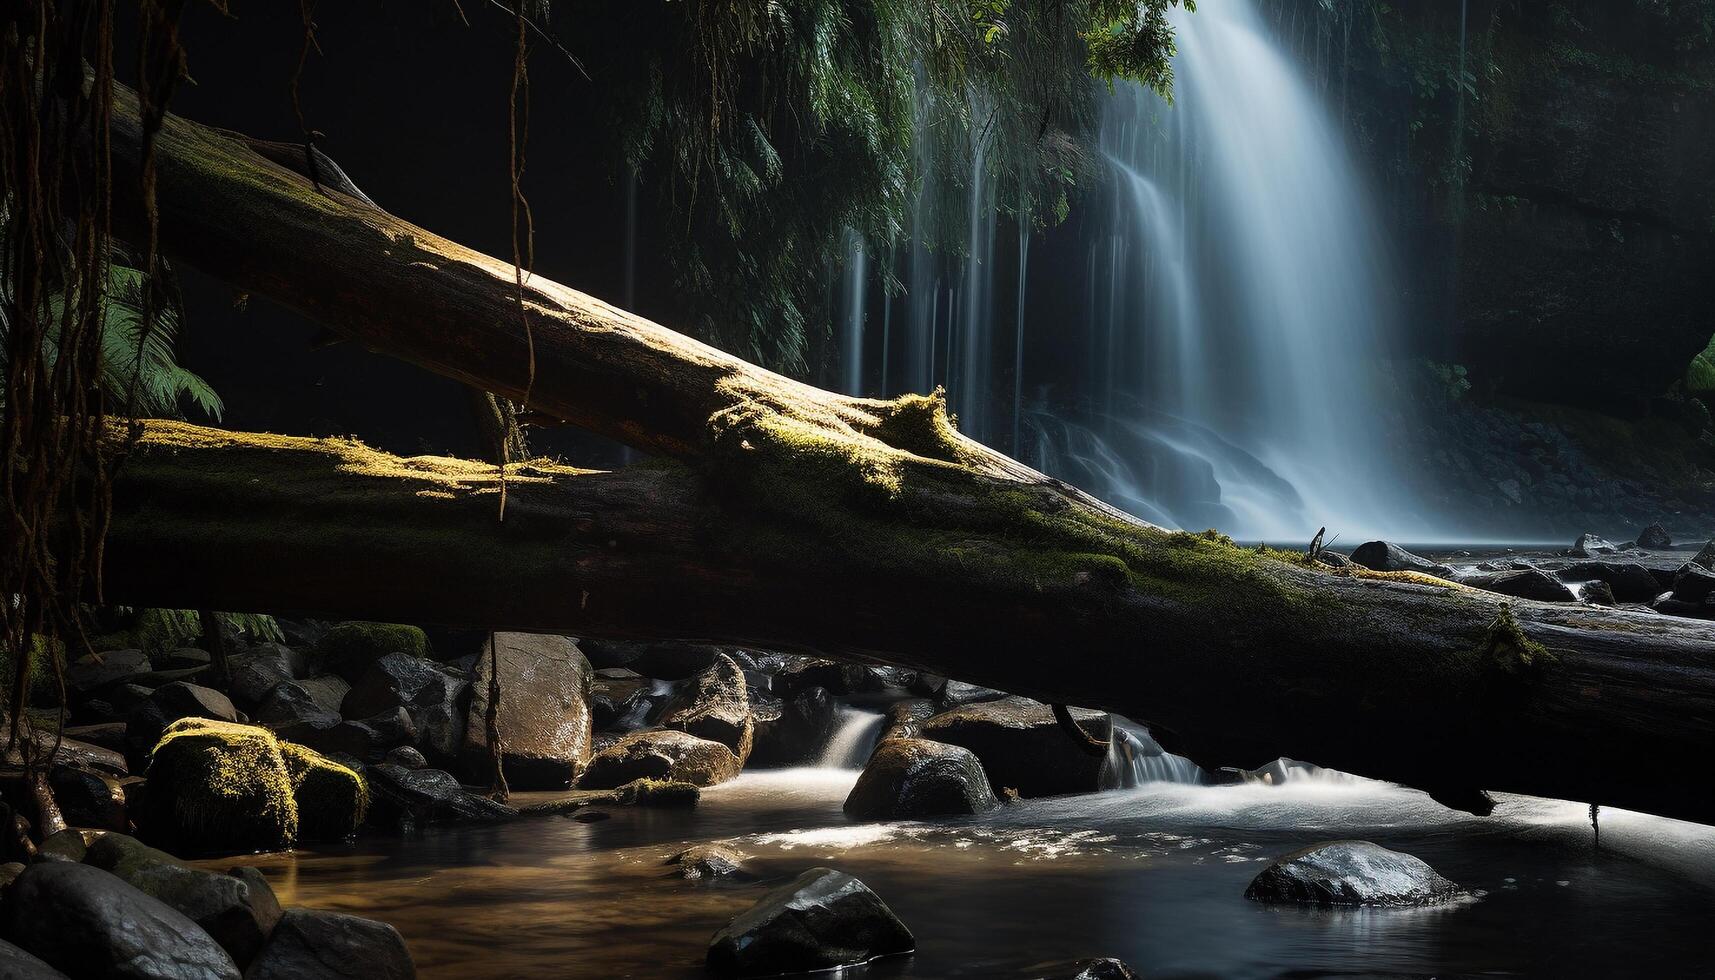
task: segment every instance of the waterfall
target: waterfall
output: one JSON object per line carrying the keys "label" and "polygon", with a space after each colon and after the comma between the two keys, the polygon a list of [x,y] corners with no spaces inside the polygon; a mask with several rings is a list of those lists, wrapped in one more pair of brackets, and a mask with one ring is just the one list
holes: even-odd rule
{"label": "waterfall", "polygon": [[879,713],[842,706],[837,717],[837,726],[818,762],[818,767],[854,770],[863,769],[881,736],[885,722],[885,716]]}
{"label": "waterfall", "polygon": [[[1338,126],[1316,97],[1315,88],[1273,43],[1245,0],[1173,13],[1178,49],[1173,104],[1136,85],[1118,88],[1103,108],[1102,142],[1112,177],[1105,240],[1092,255],[1089,315],[1092,368],[1087,381],[1083,449],[1044,447],[1043,463],[1058,456],[1069,468],[1057,474],[1118,502],[1141,496],[1170,524],[1194,528],[1214,525],[1243,538],[1296,541],[1324,523],[1347,535],[1421,533],[1415,498],[1380,423],[1391,408],[1379,389],[1378,369],[1400,325],[1383,240]],[[1091,439],[1108,443],[1093,453]]]}
{"label": "waterfall", "polygon": [[1203,784],[1209,781],[1206,773],[1191,759],[1165,752],[1147,730],[1118,715],[1109,715],[1113,725],[1109,748],[1101,773],[1102,789],[1127,789],[1151,783]]}

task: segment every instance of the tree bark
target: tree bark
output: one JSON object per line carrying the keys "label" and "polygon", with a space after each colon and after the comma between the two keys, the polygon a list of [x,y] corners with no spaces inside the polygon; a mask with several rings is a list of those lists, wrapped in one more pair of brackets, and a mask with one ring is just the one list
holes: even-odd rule
{"label": "tree bark", "polygon": [[[837,395],[776,375],[538,275],[518,289],[510,264],[478,254],[348,196],[321,192],[235,139],[169,116],[156,145],[162,244],[173,254],[245,289],[286,303],[371,347],[500,395],[678,462],[623,472],[594,473],[538,461],[512,468],[506,522],[496,524],[493,467],[451,460],[401,460],[345,442],[233,434],[155,423],[120,475],[104,580],[110,601],[197,608],[256,609],[610,636],[691,639],[805,650],[919,668],[1041,698],[1125,712],[1205,764],[1255,765],[1282,754],[1468,799],[1478,790],[1513,790],[1715,822],[1715,782],[1691,778],[1715,741],[1715,634],[1708,625],[1640,614],[1514,601],[1419,576],[1344,575],[1145,524],[956,433],[938,396],[879,401]],[[136,157],[134,107],[114,123],[115,154]]]}

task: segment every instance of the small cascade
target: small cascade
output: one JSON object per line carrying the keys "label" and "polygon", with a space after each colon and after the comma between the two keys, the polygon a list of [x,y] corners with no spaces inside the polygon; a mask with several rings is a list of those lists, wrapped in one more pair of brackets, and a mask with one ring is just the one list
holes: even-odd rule
{"label": "small cascade", "polygon": [[1236,782],[1270,785],[1313,783],[1338,784],[1352,784],[1365,781],[1360,777],[1338,770],[1328,769],[1309,763],[1282,757],[1261,767],[1250,770],[1222,770],[1223,775]]}
{"label": "small cascade", "polygon": [[1209,782],[1208,774],[1190,759],[1167,752],[1155,741],[1147,729],[1117,715],[1110,715],[1113,725],[1108,754],[1101,772],[1102,789],[1127,789],[1151,783],[1203,784]]}
{"label": "small cascade", "polygon": [[840,710],[836,720],[837,726],[817,763],[820,768],[858,770],[864,767],[880,738],[886,720],[883,714],[844,706]]}

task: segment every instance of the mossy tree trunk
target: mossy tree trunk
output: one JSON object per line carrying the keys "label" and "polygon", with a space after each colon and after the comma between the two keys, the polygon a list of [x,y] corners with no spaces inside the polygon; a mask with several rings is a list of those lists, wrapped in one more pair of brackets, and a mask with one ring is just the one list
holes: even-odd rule
{"label": "mossy tree trunk", "polygon": [[[1709,626],[1637,614],[1518,602],[1416,576],[1350,577],[1234,547],[1218,536],[1170,533],[1136,520],[956,433],[938,396],[879,401],[837,395],[786,379],[538,275],[526,282],[521,315],[513,269],[343,194],[324,193],[230,137],[170,116],[156,142],[162,242],[171,253],[242,288],[286,303],[375,349],[520,402],[529,409],[615,437],[666,461],[611,474],[530,461],[508,474],[507,521],[497,524],[494,467],[446,459],[399,459],[342,441],[236,434],[154,423],[120,475],[104,580],[111,601],[195,608],[256,609],[611,636],[707,640],[796,649],[925,669],[1050,700],[1123,711],[1207,765],[1255,765],[1284,754],[1469,800],[1480,790],[1524,791],[1715,822],[1715,782],[1661,775],[1696,770],[1715,741],[1715,637]],[[136,156],[134,104],[123,104],[113,138],[119,155]]]}

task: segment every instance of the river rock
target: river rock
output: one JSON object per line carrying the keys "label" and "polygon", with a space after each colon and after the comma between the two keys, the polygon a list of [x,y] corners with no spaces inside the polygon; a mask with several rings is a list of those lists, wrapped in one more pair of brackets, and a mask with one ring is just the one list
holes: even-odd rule
{"label": "river rock", "polygon": [[1617,605],[1617,600],[1611,587],[1605,582],[1597,580],[1585,583],[1579,592],[1579,601],[1589,605],[1611,607]]}
{"label": "river rock", "polygon": [[963,705],[997,701],[1011,696],[1006,692],[949,678],[934,695],[935,702],[942,710]]}
{"label": "river rock", "polygon": [[88,865],[54,862],[31,865],[13,882],[0,913],[0,935],[73,977],[134,978],[141,980],[239,980],[241,972],[227,952],[207,933],[186,916],[107,872]]}
{"label": "river rock", "polygon": [[818,658],[798,658],[775,675],[773,687],[784,697],[813,686],[819,686],[838,696],[881,693],[887,689],[889,682],[887,675],[868,665]]}
{"label": "river rock", "polygon": [[685,782],[701,787],[718,784],[736,776],[740,768],[739,761],[725,745],[699,738],[677,729],[642,731],[626,735],[613,745],[592,757],[579,782],[579,787],[587,789],[611,789],[638,779],[652,779]]}
{"label": "river rock", "polygon": [[879,744],[844,803],[844,811],[853,818],[864,820],[913,819],[940,816],[980,814],[1000,806],[979,761],[968,748],[924,739],[894,738]]}
{"label": "river rock", "polygon": [[317,652],[324,669],[331,670],[349,682],[355,683],[373,662],[390,653],[402,653],[419,658],[428,656],[427,637],[420,628],[410,625],[351,621],[340,623],[328,629],[317,644]]}
{"label": "river rock", "polygon": [[1034,974],[1036,980],[1140,980],[1140,975],[1123,961],[1116,958],[1082,959],[1071,963],[1051,965]]}
{"label": "river rock", "polygon": [[1413,855],[1392,851],[1366,841],[1344,840],[1309,846],[1276,859],[1253,879],[1244,896],[1249,899],[1270,903],[1289,903],[1328,906],[1419,906],[1447,900],[1458,893],[1460,889]]}
{"label": "river rock", "polygon": [[853,876],[828,868],[811,868],[793,881],[773,890],[714,935],[709,947],[706,964],[716,973],[734,978],[829,970],[858,965],[883,956],[913,952],[916,942],[908,929],[875,893]]}
{"label": "river rock", "polygon": [[723,653],[718,655],[708,669],[682,684],[667,703],[659,722],[661,727],[683,731],[700,738],[725,745],[734,754],[741,768],[750,755],[754,738],[754,724],[751,716],[747,685],[741,669],[731,657]]}
{"label": "river rock", "polygon": [[287,681],[276,685],[263,697],[254,714],[254,720],[274,728],[277,732],[290,730],[317,731],[329,729],[339,724],[342,718],[337,710],[331,710],[320,704],[303,682]]}
{"label": "river rock", "polygon": [[264,644],[239,657],[234,658],[228,690],[234,700],[248,710],[256,708],[273,688],[281,683],[296,680],[296,670],[302,663],[302,658],[286,647],[276,644]]}
{"label": "river rock", "polygon": [[65,680],[69,689],[79,695],[86,695],[108,686],[122,682],[131,677],[148,673],[155,668],[140,649],[124,649],[84,655],[70,662],[65,668]]}
{"label": "river rock", "polygon": [[208,666],[213,662],[210,652],[194,647],[180,647],[152,658],[152,663],[159,669],[169,671],[194,669]]}
{"label": "river rock", "polygon": [[1573,602],[1578,598],[1571,589],[1559,579],[1545,572],[1535,569],[1506,571],[1464,578],[1461,583],[1483,590],[1516,597],[1548,602]]}
{"label": "river rock", "polygon": [[393,926],[382,922],[334,912],[293,909],[283,915],[265,947],[245,975],[246,980],[334,980],[339,977],[354,980],[410,980],[416,976],[415,966],[404,940]]}
{"label": "river rock", "polygon": [[[499,663],[501,696],[498,723],[504,749],[503,767],[509,784],[516,789],[561,789],[576,781],[591,757],[592,725],[589,703],[592,669],[577,645],[564,636],[496,632],[492,637]],[[475,663],[471,679],[471,696],[460,759],[466,773],[487,774],[492,766],[487,737],[486,715],[490,680],[490,658],[487,643]]]}
{"label": "river rock", "polygon": [[[1664,583],[1644,565],[1634,562],[1602,561],[1580,561],[1558,570],[1553,574],[1563,582],[1577,582],[1600,581],[1606,583],[1619,602],[1648,603],[1663,590]],[[1671,586],[1671,580],[1666,585]]]}
{"label": "river rock", "polygon": [[[1097,791],[1104,757],[1091,754],[1059,725],[1048,705],[1023,697],[1011,696],[1000,700],[966,705],[937,714],[920,724],[920,737],[969,748],[981,762],[991,787],[997,792],[1012,789],[1025,798]],[[1072,715],[1092,738],[1106,740],[1110,730],[1106,713],[1073,709]]]}
{"label": "river rock", "polygon": [[755,721],[755,738],[748,764],[755,767],[781,767],[805,763],[818,757],[831,738],[837,726],[837,706],[829,691],[819,686],[812,686],[798,691],[787,700],[773,699],[753,703],[753,717]]}
{"label": "river rock", "polygon": [[417,732],[417,747],[448,760],[456,755],[465,738],[466,712],[459,700],[469,683],[463,678],[451,676],[432,662],[398,653],[386,655],[371,664],[343,700],[341,712],[346,718],[364,718],[401,707],[408,712]]}
{"label": "river rock", "polygon": [[1690,561],[1706,569],[1715,570],[1715,540],[1709,540]]}
{"label": "river rock", "polygon": [[370,823],[388,830],[405,829],[432,823],[491,823],[509,820],[517,816],[517,811],[511,807],[465,791],[452,775],[442,770],[430,769],[411,770],[389,763],[366,768],[367,784],[371,792]]}
{"label": "river rock", "polygon": [[217,874],[170,863],[152,863],[129,868],[122,880],[191,919],[221,945],[240,968],[246,967],[263,947],[283,912],[264,876],[254,868],[237,868],[226,874]]}
{"label": "river rock", "polygon": [[1715,593],[1715,572],[1693,563],[1687,563],[1679,569],[1675,576],[1672,587],[1672,598],[1681,602],[1692,603],[1702,603]]}
{"label": "river rock", "polygon": [[654,686],[654,681],[628,668],[621,667],[596,669],[592,678],[590,700],[593,729],[602,731],[639,724]]}
{"label": "river rock", "polygon": [[8,942],[0,939],[0,978],[7,980],[69,980],[66,976],[43,961]]}
{"label": "river rock", "polygon": [[1673,542],[1670,535],[1660,523],[1656,521],[1639,533],[1636,542],[1638,547],[1653,550],[1661,550],[1671,548]]}
{"label": "river rock", "polygon": [[368,787],[359,769],[325,756],[307,747],[288,742],[280,744],[280,751],[291,785],[298,821],[297,839],[301,841],[340,841],[352,836],[363,823],[369,806]]}
{"label": "river rock", "polygon": [[184,719],[170,726],[154,749],[147,775],[148,786],[140,805],[131,813],[144,837],[175,849],[232,853],[286,849],[296,840],[298,823],[292,783],[277,740],[267,729],[208,719]]}
{"label": "river rock", "polygon": [[886,719],[880,741],[898,738],[917,738],[921,723],[937,713],[934,703],[924,698],[913,698],[896,702],[889,706],[885,714]]}
{"label": "river rock", "polygon": [[50,784],[57,802],[67,823],[72,826],[121,831],[128,829],[125,791],[117,778],[68,766],[55,766],[50,775]]}
{"label": "river rock", "polygon": [[308,746],[324,754],[345,754],[367,761],[377,761],[395,746],[413,742],[418,736],[411,717],[403,707],[395,707],[376,715],[358,720],[344,720],[328,728],[317,728],[312,724],[283,727],[276,729],[282,738]]}
{"label": "river rock", "polygon": [[1568,553],[1571,557],[1592,558],[1615,553],[1619,551],[1618,547],[1594,534],[1586,532],[1575,541]]}
{"label": "river rock", "polygon": [[185,682],[175,682],[161,686],[132,711],[127,721],[127,742],[132,760],[143,761],[168,727],[181,719],[196,718],[227,722],[238,722],[239,711],[226,695],[213,689]]}
{"label": "river rock", "polygon": [[406,769],[413,770],[425,768],[428,764],[427,760],[419,750],[410,746],[399,746],[388,752],[384,761],[388,763],[398,765]]}
{"label": "river rock", "polygon": [[1379,540],[1368,542],[1357,547],[1350,556],[1352,562],[1365,568],[1383,572],[1415,572],[1445,578],[1452,578],[1453,570],[1450,566],[1430,561],[1414,554],[1393,543]]}
{"label": "river rock", "polygon": [[675,853],[667,858],[664,864],[675,868],[677,876],[687,880],[746,879],[754,877],[745,866],[745,856],[729,845],[717,842],[695,845]]}
{"label": "river rock", "polygon": [[162,864],[184,867],[183,863],[171,854],[151,847],[132,837],[119,833],[106,833],[95,837],[89,844],[83,863],[108,871],[123,879],[128,879],[135,873],[154,865]]}

